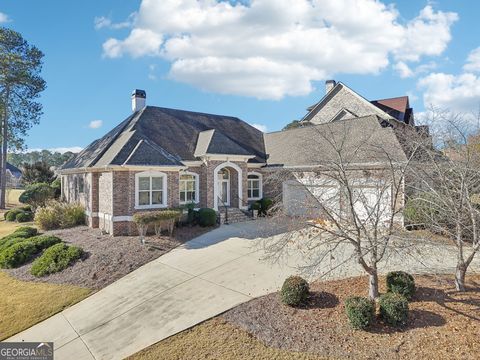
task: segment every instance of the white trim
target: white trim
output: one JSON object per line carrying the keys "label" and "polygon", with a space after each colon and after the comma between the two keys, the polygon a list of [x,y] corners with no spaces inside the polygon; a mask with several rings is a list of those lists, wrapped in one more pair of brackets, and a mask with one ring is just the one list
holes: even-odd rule
{"label": "white trim", "polygon": [[117,222],[132,221],[133,220],[133,216],[113,216],[112,220],[113,222]]}
{"label": "white trim", "polygon": [[191,202],[186,201],[182,202],[181,200],[180,202],[180,181],[181,181],[180,177],[183,175],[193,175],[195,178],[195,196],[194,203],[197,204],[200,202],[200,195],[199,188],[200,190],[199,183],[199,174],[195,173],[196,172],[185,171],[181,171],[179,174],[179,195],[178,193],[179,199],[179,204],[183,204],[182,205],[190,203]]}
{"label": "white trim", "polygon": [[261,168],[267,165],[267,163],[247,163],[247,167],[250,168]]}
{"label": "white trim", "polygon": [[237,171],[238,179],[238,191],[239,197],[240,202],[239,207],[242,208],[241,202],[243,193],[242,190],[243,190],[242,185],[242,169],[236,164],[228,161],[218,165],[214,170],[213,172],[214,180],[214,210],[218,210],[218,194],[219,196],[218,187],[218,174],[219,170],[225,167],[231,167]]}
{"label": "white trim", "polygon": [[121,171],[137,171],[141,170],[148,171],[156,171],[175,172],[187,169],[187,166],[181,166],[177,165],[173,166],[149,166],[141,165],[137,166],[133,165],[107,165],[109,166],[97,167],[86,167],[69,169],[57,170],[58,174],[62,175],[75,174],[85,173],[92,172],[90,173],[98,172]]}
{"label": "white trim", "polygon": [[[225,183],[227,184],[226,195],[226,200],[224,205],[229,206],[231,205],[231,198],[230,194],[231,190],[231,173],[227,168],[223,168],[218,171],[225,169],[228,173],[228,179],[224,179],[222,175],[222,177],[223,178],[219,179],[219,174],[217,174],[217,181],[221,183],[222,184],[218,190],[223,192],[223,183]],[[219,196],[216,198],[220,197],[220,193]],[[223,193],[222,196],[223,198]]]}
{"label": "white trim", "polygon": [[[259,200],[263,198],[263,176],[261,173],[253,171],[247,173],[247,199],[250,200]],[[249,182],[248,175],[255,175],[259,177],[259,197],[251,197],[253,198],[248,197],[248,190]]]}
{"label": "white trim", "polygon": [[144,139],[141,139],[134,148],[122,165],[125,165],[130,159],[136,151],[141,144],[142,144],[143,140]]}
{"label": "white trim", "polygon": [[[140,172],[135,174],[135,209],[145,209],[166,208],[168,205],[168,192],[167,188],[168,188],[167,184],[168,180],[166,173],[157,171],[146,171]],[[152,177],[163,177],[162,186],[162,204],[148,205],[139,205],[139,177],[150,177],[150,192],[152,192],[151,185]]]}
{"label": "white trim", "polygon": [[250,159],[255,158],[255,155],[244,155],[216,154],[212,154],[208,153],[199,157],[203,159],[214,161],[224,161],[228,162],[233,161],[247,161]]}
{"label": "white trim", "polygon": [[183,164],[188,167],[197,167],[202,165],[204,163],[200,160],[195,160],[191,161],[182,161]]}

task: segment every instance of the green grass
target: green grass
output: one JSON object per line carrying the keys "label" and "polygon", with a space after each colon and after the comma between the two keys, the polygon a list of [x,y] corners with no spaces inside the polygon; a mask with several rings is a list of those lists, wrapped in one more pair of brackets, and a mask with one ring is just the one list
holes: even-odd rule
{"label": "green grass", "polygon": [[45,283],[19,281],[0,271],[0,288],[2,292],[0,298],[0,340],[5,339],[23,330],[28,328],[45,319],[80,301],[88,296],[92,291],[88,289],[69,285],[61,285]]}

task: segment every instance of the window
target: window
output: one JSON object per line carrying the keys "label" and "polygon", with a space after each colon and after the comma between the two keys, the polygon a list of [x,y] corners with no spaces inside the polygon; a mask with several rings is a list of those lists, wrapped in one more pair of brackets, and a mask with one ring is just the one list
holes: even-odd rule
{"label": "window", "polygon": [[258,199],[262,198],[262,178],[261,174],[257,173],[249,173],[247,177],[248,186],[247,191],[248,199],[255,200],[253,199]]}
{"label": "window", "polygon": [[78,192],[79,194],[83,194],[84,192],[84,178],[82,174],[78,179]]}
{"label": "window", "polygon": [[179,185],[180,203],[184,204],[187,203],[198,203],[199,201],[198,197],[199,193],[198,188],[198,175],[194,173],[184,173],[180,175]]}
{"label": "window", "polygon": [[136,174],[136,208],[146,208],[165,207],[167,203],[166,184],[166,174],[158,172],[146,172],[142,173]]}

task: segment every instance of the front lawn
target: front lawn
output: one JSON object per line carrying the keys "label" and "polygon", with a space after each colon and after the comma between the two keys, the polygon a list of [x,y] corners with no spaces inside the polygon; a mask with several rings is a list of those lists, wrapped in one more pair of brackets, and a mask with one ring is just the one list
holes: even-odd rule
{"label": "front lawn", "polygon": [[158,359],[167,360],[178,360],[183,359],[187,360],[206,359],[222,359],[226,360],[243,359],[270,360],[270,359],[285,360],[321,360],[322,358],[316,355],[283,350],[276,349],[266,346],[261,342],[253,337],[245,331],[228,323],[220,318],[215,318],[192,328],[180,333],[160,342],[133,355],[126,359],[133,360],[154,360]]}
{"label": "front lawn", "polygon": [[0,272],[0,287],[1,291],[0,302],[0,340],[7,338],[55,314],[87,297],[92,292],[88,289],[67,285],[59,285],[43,283],[24,282],[14,279],[5,273]]}

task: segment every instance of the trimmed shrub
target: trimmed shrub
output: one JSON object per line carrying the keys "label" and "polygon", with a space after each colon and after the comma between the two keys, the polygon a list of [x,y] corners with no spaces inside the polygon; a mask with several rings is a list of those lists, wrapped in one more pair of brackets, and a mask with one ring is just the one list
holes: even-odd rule
{"label": "trimmed shrub", "polygon": [[16,221],[21,223],[22,222],[28,222],[33,220],[33,213],[29,212],[22,212],[16,215]]}
{"label": "trimmed shrub", "polygon": [[267,215],[268,210],[270,209],[273,203],[273,201],[269,198],[261,198],[263,199],[259,200],[260,206],[259,214],[264,216]]}
{"label": "trimmed shrub", "polygon": [[63,241],[59,238],[55,236],[51,235],[40,235],[28,239],[25,241],[28,241],[34,244],[38,252],[42,250],[46,249],[54,245],[62,242]]}
{"label": "trimmed shrub", "polygon": [[217,214],[215,210],[210,208],[202,208],[198,210],[198,222],[200,226],[205,227],[213,226],[216,224],[217,218]]}
{"label": "trimmed shrub", "polygon": [[383,320],[388,324],[394,326],[405,325],[407,321],[409,309],[408,305],[408,301],[403,295],[396,293],[391,292],[381,296],[379,300],[380,315]]}
{"label": "trimmed shrub", "polygon": [[28,204],[35,208],[46,205],[47,201],[54,198],[54,190],[49,184],[45,183],[35,183],[27,186],[24,192],[20,195],[19,200],[21,203]]}
{"label": "trimmed shrub", "polygon": [[33,212],[32,206],[30,205],[26,205],[22,206],[16,208],[26,212]]}
{"label": "trimmed shrub", "polygon": [[27,238],[35,236],[38,234],[38,230],[36,228],[29,226],[23,226],[19,227],[12,233],[17,236],[21,236],[25,238]]}
{"label": "trimmed shrub", "polygon": [[85,214],[84,209],[80,204],[72,203],[66,203],[55,201],[50,201],[46,206],[38,209],[35,215],[35,223],[41,228],[45,230],[74,227],[85,223]]}
{"label": "trimmed shrub", "polygon": [[5,218],[5,220],[12,222],[16,221],[16,218],[18,214],[24,213],[24,211],[18,208],[15,208],[9,211],[8,212]]}
{"label": "trimmed shrub", "polygon": [[20,266],[24,264],[33,258],[37,251],[36,246],[29,241],[25,240],[13,244],[0,252],[0,267],[5,268],[14,268]]}
{"label": "trimmed shrub", "polygon": [[59,243],[52,246],[45,250],[42,255],[35,260],[32,265],[31,272],[32,275],[39,277],[58,272],[63,270],[74,263],[83,256],[83,251],[81,248],[73,246],[69,246],[63,243]]}
{"label": "trimmed shrub", "polygon": [[386,277],[386,281],[387,291],[400,294],[407,298],[407,300],[411,299],[415,292],[415,282],[413,276],[405,272],[401,271],[396,271],[392,272],[389,272]]}
{"label": "trimmed shrub", "polygon": [[135,213],[133,216],[133,221],[137,224],[147,225],[156,223],[156,222],[168,220],[177,220],[182,214],[181,210],[173,209],[166,209],[164,210],[155,211],[141,212]]}
{"label": "trimmed shrub", "polygon": [[306,280],[299,276],[289,276],[284,282],[280,293],[282,302],[287,305],[292,306],[297,306],[304,302],[307,298],[309,293],[309,286]]}
{"label": "trimmed shrub", "polygon": [[26,240],[25,238],[21,237],[9,237],[4,240],[4,239],[1,240],[0,245],[0,253],[7,248],[15,244]]}
{"label": "trimmed shrub", "polygon": [[345,301],[345,308],[348,319],[352,328],[359,330],[365,329],[373,323],[375,315],[375,306],[374,302],[367,298],[355,296],[351,296],[353,297],[348,297]]}

